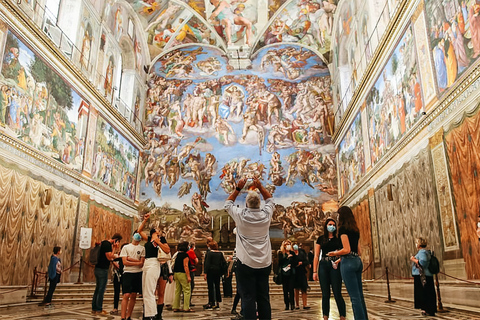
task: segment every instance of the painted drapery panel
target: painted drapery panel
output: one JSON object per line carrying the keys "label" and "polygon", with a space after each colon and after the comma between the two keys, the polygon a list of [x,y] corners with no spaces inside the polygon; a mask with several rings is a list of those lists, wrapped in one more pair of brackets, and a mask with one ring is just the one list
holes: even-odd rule
{"label": "painted drapery panel", "polygon": [[38,55],[27,46],[12,32],[8,31],[6,44],[2,59],[3,59],[0,82],[0,123],[7,134],[21,140],[47,155],[61,162],[71,169],[81,172],[84,155],[84,139],[88,114],[81,111],[89,105],[64,80]]}
{"label": "painted drapery panel", "polygon": [[466,265],[466,271],[468,279],[480,279],[480,245],[476,233],[477,219],[480,208],[479,196],[480,188],[480,183],[478,177],[478,168],[480,168],[480,156],[478,152],[480,145],[480,130],[478,130],[480,123],[480,116],[478,114],[471,118],[466,118],[461,126],[452,130],[445,136],[448,158],[455,201],[455,209],[457,216],[457,222],[459,227],[461,248]]}
{"label": "painted drapery panel", "polygon": [[393,147],[400,138],[404,136],[415,123],[421,118],[424,108],[421,91],[420,78],[414,41],[411,27],[408,27],[373,87],[368,94],[366,100],[366,105],[368,122],[370,155],[372,165],[375,165],[382,157],[386,153]]}
{"label": "painted drapery panel", "polygon": [[450,0],[425,0],[425,7],[430,45],[430,49],[433,57],[438,88],[441,93],[453,85],[460,75],[471,65],[475,62],[480,54],[480,4],[476,1],[472,0],[468,1]]}
{"label": "painted drapery panel", "polygon": [[[47,272],[54,245],[62,247],[62,253],[60,257],[65,268],[70,266],[73,249],[73,241],[75,230],[75,222],[78,198],[33,179],[29,175],[0,164],[0,232],[2,236],[0,240],[0,253],[3,258],[0,262],[0,267],[3,271],[0,276],[0,285],[24,285],[31,284],[33,271],[36,266],[39,272]],[[62,281],[69,281],[69,270],[62,275]]]}
{"label": "painted drapery panel", "polygon": [[92,173],[92,179],[102,184],[107,186],[113,190],[132,200],[135,200],[136,188],[136,178],[138,167],[139,151],[114,128],[106,120],[99,116],[96,125],[96,133]]}
{"label": "painted drapery panel", "polygon": [[436,193],[438,201],[441,221],[443,242],[445,251],[451,251],[459,249],[459,245],[455,213],[453,204],[453,200],[449,175],[444,144],[443,141],[443,130],[430,139],[431,150],[436,186]]}
{"label": "painted drapery panel", "polygon": [[[337,189],[334,149],[331,139],[334,129],[330,83],[327,70],[321,59],[308,49],[294,45],[266,47],[253,58],[251,70],[232,70],[231,65],[237,61],[228,61],[221,51],[208,47],[192,46],[169,52],[154,64],[155,74],[150,75],[146,111],[146,132],[148,143],[142,158],[144,180],[141,187],[142,199],[150,198],[158,205],[166,206],[171,218],[161,222],[169,227],[173,225],[172,234],[181,235],[182,219],[188,219],[195,228],[212,231],[212,220],[215,229],[226,197],[233,191],[239,178],[258,176],[274,195],[278,205],[272,224],[278,238],[297,234],[307,240],[322,226],[316,224],[322,214],[322,203],[336,197]],[[188,229],[185,234],[194,232]],[[227,221],[225,216],[222,225]]]}
{"label": "painted drapery panel", "polygon": [[[103,206],[91,200],[87,203],[89,207],[88,212],[88,228],[92,228],[92,248],[96,243],[100,243],[101,241],[110,239],[114,233],[120,233],[123,238],[121,243],[128,243],[132,241],[133,223],[133,218],[128,217],[120,214],[114,210]],[[95,280],[92,266],[87,266],[84,270],[84,281],[93,281]],[[90,252],[87,252],[87,262],[89,257]]]}
{"label": "painted drapery panel", "polygon": [[365,173],[365,158],[362,128],[361,114],[359,111],[345,136],[342,140],[339,146],[338,157],[338,163],[340,182],[340,195],[344,195],[355,186],[358,181],[362,178]]}
{"label": "painted drapery panel", "polygon": [[[375,202],[377,217],[382,269],[386,267],[394,274],[404,277],[411,277],[411,262],[409,258],[417,252],[415,245],[415,239],[420,236],[428,241],[428,247],[434,250],[442,267],[443,248],[440,237],[440,229],[437,207],[435,201],[435,195],[433,175],[433,170],[428,148],[426,148],[413,158],[400,169],[380,187],[375,190]],[[392,184],[393,201],[389,201],[387,197],[388,184]]]}
{"label": "painted drapery panel", "polygon": [[363,270],[364,268],[363,277],[365,280],[374,278],[374,265],[373,267],[374,256],[372,242],[372,238],[370,218],[369,201],[368,199],[365,199],[352,208],[357,224],[360,230],[360,237],[361,257],[363,264]]}

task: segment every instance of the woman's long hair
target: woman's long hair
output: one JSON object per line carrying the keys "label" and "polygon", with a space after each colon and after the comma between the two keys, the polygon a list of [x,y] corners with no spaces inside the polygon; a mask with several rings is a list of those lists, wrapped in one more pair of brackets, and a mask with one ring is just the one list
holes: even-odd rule
{"label": "woman's long hair", "polygon": [[339,217],[339,229],[344,228],[348,231],[352,231],[358,233],[359,233],[359,229],[352,211],[348,206],[343,206],[338,209]]}

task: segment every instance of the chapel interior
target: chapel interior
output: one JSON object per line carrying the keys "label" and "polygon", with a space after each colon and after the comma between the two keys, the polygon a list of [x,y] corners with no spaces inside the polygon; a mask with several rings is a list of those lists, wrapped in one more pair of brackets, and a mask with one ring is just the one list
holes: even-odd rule
{"label": "chapel interior", "polygon": [[[411,277],[410,256],[416,252],[415,238],[424,237],[442,265],[439,280],[480,280],[480,243],[476,228],[480,218],[480,89],[480,1],[476,0],[4,0],[0,3],[0,241],[0,287],[32,285],[35,270],[46,271],[53,246],[61,246],[65,266],[76,265],[62,277],[62,282],[89,281],[93,281],[93,269],[75,263],[88,259],[90,249],[81,247],[86,240],[90,247],[119,231],[127,242],[147,211],[151,213],[151,226],[162,227],[171,246],[186,240],[205,250],[206,237],[214,237],[223,252],[232,252],[235,247],[234,223],[222,206],[240,178],[258,177],[274,196],[276,207],[269,230],[274,252],[287,237],[309,249],[323,232],[324,220],[341,206],[351,206],[359,226],[365,280],[370,291],[385,294],[383,287],[372,282],[388,269],[393,275]],[[449,303],[476,307],[480,297],[477,286],[462,288],[460,297],[453,284],[445,286],[442,298]],[[224,1],[235,17],[215,10]],[[392,282],[398,290],[409,284]],[[236,202],[244,206],[244,191]]]}

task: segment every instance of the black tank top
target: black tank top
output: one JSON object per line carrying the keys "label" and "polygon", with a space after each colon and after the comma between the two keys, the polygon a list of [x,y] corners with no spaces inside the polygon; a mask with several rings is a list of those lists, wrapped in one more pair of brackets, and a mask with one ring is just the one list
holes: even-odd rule
{"label": "black tank top", "polygon": [[151,258],[157,258],[158,254],[158,246],[152,242],[150,236],[148,240],[145,244],[145,257],[146,259]]}

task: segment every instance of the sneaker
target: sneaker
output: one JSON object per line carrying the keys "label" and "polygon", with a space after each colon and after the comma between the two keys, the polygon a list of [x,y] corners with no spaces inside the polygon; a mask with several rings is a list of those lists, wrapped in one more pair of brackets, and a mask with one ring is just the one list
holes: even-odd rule
{"label": "sneaker", "polygon": [[238,312],[236,310],[232,310],[231,313],[233,315],[238,315]]}

